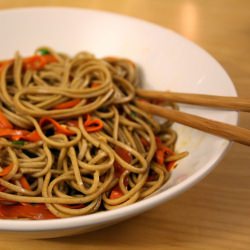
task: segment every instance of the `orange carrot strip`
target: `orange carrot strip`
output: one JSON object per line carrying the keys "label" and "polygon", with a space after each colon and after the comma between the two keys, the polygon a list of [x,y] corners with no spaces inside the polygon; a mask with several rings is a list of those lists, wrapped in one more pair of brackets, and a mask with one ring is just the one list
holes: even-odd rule
{"label": "orange carrot strip", "polygon": [[142,144],[143,144],[144,147],[146,147],[150,146],[150,143],[143,137],[140,138]]}
{"label": "orange carrot strip", "polygon": [[75,134],[75,132],[70,130],[65,126],[64,128],[64,126],[59,124],[58,122],[53,119],[49,117],[44,117],[42,118],[41,118],[39,122],[40,126],[42,126],[45,124],[43,123],[49,122],[53,124],[55,128],[57,133],[61,133],[69,136]]}
{"label": "orange carrot strip", "polygon": [[0,64],[0,71],[1,71],[3,67],[13,62],[15,60],[11,59],[13,60],[9,60],[1,61]]}
{"label": "orange carrot strip", "polygon": [[24,138],[25,138],[25,136],[29,134],[29,131],[24,130],[8,129],[9,128],[1,129],[0,127],[0,138],[1,136],[5,137],[3,136],[11,137],[11,139],[16,141],[21,139]]}
{"label": "orange carrot strip", "polygon": [[[35,70],[43,68],[45,65],[53,62],[57,62],[57,60],[53,55],[47,54],[45,55],[36,55],[29,57],[23,59],[24,68],[26,69],[30,69]],[[13,59],[9,59],[11,60],[7,60],[0,62],[0,69],[7,64],[8,64],[14,61]]]}
{"label": "orange carrot strip", "polygon": [[26,178],[24,177],[26,176],[22,176],[19,180],[20,183],[23,188],[29,191],[31,191],[31,188]]}
{"label": "orange carrot strip", "polygon": [[66,109],[71,108],[77,105],[81,100],[82,99],[76,99],[66,102],[56,105],[53,109]]}
{"label": "orange carrot strip", "polygon": [[[90,132],[95,132],[100,131],[103,127],[104,126],[102,121],[99,119],[95,119],[91,120],[91,117],[88,113],[86,116],[86,119],[84,123],[84,126],[87,132],[92,133]],[[78,121],[76,120],[70,120],[72,121],[68,121],[67,123],[69,126],[78,127]]]}
{"label": "orange carrot strip", "polygon": [[101,84],[100,82],[94,82],[91,84],[91,88],[99,87]]}
{"label": "orange carrot strip", "polygon": [[44,204],[38,204],[34,205],[26,204],[18,204],[16,205],[0,205],[0,218],[5,219],[11,219],[26,218],[35,220],[48,219],[53,219],[58,218],[50,212]]}
{"label": "orange carrot strip", "polygon": [[164,161],[164,151],[162,150],[157,150],[155,154],[156,158],[158,164],[163,165]]}
{"label": "orange carrot strip", "polygon": [[26,58],[23,60],[25,69],[30,69],[35,70],[42,69],[46,64],[54,62],[57,62],[57,59],[52,55],[48,54],[46,55],[36,55]]}
{"label": "orange carrot strip", "polygon": [[37,131],[35,130],[33,131],[28,134],[21,137],[22,139],[33,142],[36,142],[41,140],[41,138]]}
{"label": "orange carrot strip", "polygon": [[123,197],[123,193],[120,188],[118,184],[117,186],[115,186],[111,192],[110,197],[108,198],[112,199],[116,199],[121,197],[122,195]]}
{"label": "orange carrot strip", "polygon": [[5,176],[9,174],[13,167],[13,164],[9,164],[7,167],[3,168],[4,169],[0,172],[0,176],[2,177]]}
{"label": "orange carrot strip", "polygon": [[87,132],[96,132],[102,129],[104,125],[103,126],[103,122],[99,119],[95,119],[91,120],[91,117],[88,113],[87,116],[85,123],[84,121],[84,126]]}
{"label": "orange carrot strip", "polygon": [[91,124],[91,116],[88,114],[86,114],[86,121],[84,123],[85,126],[87,126]]}
{"label": "orange carrot strip", "polygon": [[8,120],[4,114],[4,113],[0,111],[0,128],[7,128],[12,129],[13,127],[13,126]]}
{"label": "orange carrot strip", "polygon": [[104,126],[102,121],[98,119],[94,119],[96,120],[92,120],[91,122],[92,123],[87,126],[86,127],[86,131],[92,133],[90,132],[95,132],[100,131],[103,127]]}
{"label": "orange carrot strip", "polygon": [[166,169],[169,171],[174,170],[172,169],[176,168],[176,165],[177,167],[176,161],[171,161],[173,162],[168,162],[167,166],[166,164]]}
{"label": "orange carrot strip", "polygon": [[169,155],[173,155],[174,153],[173,151],[162,143],[159,137],[156,137],[155,140],[156,140],[157,148],[155,155],[157,163],[161,165],[165,164],[164,163],[165,157]]}

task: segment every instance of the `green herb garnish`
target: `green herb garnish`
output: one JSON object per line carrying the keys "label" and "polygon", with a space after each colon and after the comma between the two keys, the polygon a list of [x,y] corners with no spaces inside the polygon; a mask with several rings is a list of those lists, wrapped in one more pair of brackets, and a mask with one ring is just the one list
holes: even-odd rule
{"label": "green herb garnish", "polygon": [[49,51],[46,49],[40,49],[39,51],[40,55],[44,55],[49,54]]}
{"label": "green herb garnish", "polygon": [[24,146],[25,142],[25,141],[20,140],[18,141],[12,141],[12,144],[20,146]]}
{"label": "green herb garnish", "polygon": [[131,118],[136,118],[137,116],[137,114],[136,113],[132,111],[130,114]]}

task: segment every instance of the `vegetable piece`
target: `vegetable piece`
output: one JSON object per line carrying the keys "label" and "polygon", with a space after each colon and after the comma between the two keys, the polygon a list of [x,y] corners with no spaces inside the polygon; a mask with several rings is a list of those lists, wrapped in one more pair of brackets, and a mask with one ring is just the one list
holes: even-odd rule
{"label": "vegetable piece", "polygon": [[52,55],[48,54],[40,56],[41,55],[35,55],[31,57],[26,58],[23,60],[25,69],[30,69],[35,70],[42,69],[45,65],[53,62],[57,62],[57,59]]}
{"label": "vegetable piece", "polygon": [[0,128],[7,128],[12,129],[13,127],[13,126],[8,120],[4,114],[4,113],[0,111]]}
{"label": "vegetable piece", "polygon": [[66,102],[56,105],[53,109],[66,109],[71,108],[77,105],[81,100],[82,99],[76,99]]}
{"label": "vegetable piece", "polygon": [[35,142],[41,140],[41,138],[36,130],[35,130],[31,132],[24,130],[14,130],[8,129],[10,130],[5,129],[4,131],[0,129],[0,136],[11,136],[11,139],[15,141],[11,142],[16,145],[24,146],[24,141],[18,141],[21,139],[28,141]]}
{"label": "vegetable piece", "polygon": [[95,132],[100,131],[103,127],[104,126],[102,121],[99,119],[91,119],[91,117],[88,113],[87,116],[87,118],[85,122],[84,121],[84,126],[87,132]]}
{"label": "vegetable piece", "polygon": [[163,145],[161,147],[157,149],[155,154],[156,158],[158,164],[163,165],[166,157],[174,154],[174,152],[169,148]]}
{"label": "vegetable piece", "polygon": [[[91,119],[91,117],[88,113],[86,116],[86,121],[84,122],[84,126],[87,132],[91,133],[92,132],[96,132],[100,131],[103,127],[104,126],[102,121],[99,119]],[[70,120],[72,121],[68,121],[67,123],[69,126],[78,127],[78,121],[76,120]]]}
{"label": "vegetable piece", "polygon": [[25,141],[19,140],[15,141],[12,141],[12,144],[22,146],[25,144]]}
{"label": "vegetable piece", "polygon": [[158,164],[163,165],[164,163],[165,155],[163,150],[159,149],[157,149],[155,154],[156,158]]}
{"label": "vegetable piece", "polygon": [[15,137],[16,135],[16,140],[17,140],[21,137],[28,134],[29,132],[25,130],[18,130],[14,129],[2,128],[4,129],[0,129],[0,136],[13,136]]}
{"label": "vegetable piece", "polygon": [[165,158],[170,155],[173,155],[174,153],[173,151],[162,143],[159,137],[156,137],[156,139],[157,149],[155,154],[156,160],[158,164],[163,165],[165,161]]}
{"label": "vegetable piece", "polygon": [[41,139],[41,138],[37,131],[35,130],[33,131],[28,134],[24,136],[22,136],[22,139],[24,139],[28,141],[35,142],[40,141]]}
{"label": "vegetable piece", "polygon": [[11,59],[13,60],[9,60],[1,61],[0,64],[0,72],[2,68],[7,65],[13,62],[15,60]]}
{"label": "vegetable piece", "polygon": [[0,177],[1,177],[5,176],[9,174],[13,167],[13,164],[9,164],[9,165],[3,168],[2,167],[2,171],[0,171]]}
{"label": "vegetable piece", "polygon": [[123,193],[119,186],[120,185],[116,185],[112,190],[110,194],[110,197],[108,198],[112,199],[116,199],[121,197],[122,195],[123,197]]}
{"label": "vegetable piece", "polygon": [[93,120],[92,120],[91,124],[90,124],[87,126],[85,126],[87,132],[91,133],[92,132],[96,132],[100,131],[103,127],[103,124],[101,120],[97,119]]}
{"label": "vegetable piece", "polygon": [[66,126],[62,125],[61,125],[55,120],[49,117],[44,117],[40,119],[39,124],[42,127],[45,123],[49,123],[48,122],[53,124],[57,133],[61,133],[66,135],[69,136],[73,135],[76,133],[73,131],[69,130]]}
{"label": "vegetable piece", "polygon": [[91,84],[91,88],[95,88],[100,86],[102,84],[99,82],[94,82],[92,83]]}
{"label": "vegetable piece", "polygon": [[26,178],[24,177],[26,176],[22,176],[19,180],[20,183],[23,188],[29,191],[31,191],[31,188]]}
{"label": "vegetable piece", "polygon": [[84,126],[87,132],[91,133],[92,132],[96,132],[102,129],[103,127],[103,122],[99,119],[91,119],[91,117],[88,113],[87,116],[85,123],[84,121]]}
{"label": "vegetable piece", "polygon": [[130,117],[132,118],[136,118],[137,116],[136,112],[132,111],[131,113],[130,111]]}
{"label": "vegetable piece", "polygon": [[148,146],[149,148],[150,144],[144,137],[140,137],[141,142],[143,146],[147,148]]}
{"label": "vegetable piece", "polygon": [[176,169],[177,163],[176,165],[176,161],[171,161],[173,162],[169,162],[166,164],[166,168],[169,172],[172,171],[175,167]]}
{"label": "vegetable piece", "polygon": [[[42,69],[45,65],[53,62],[57,62],[57,60],[53,55],[46,53],[46,52],[44,49],[42,53],[41,51],[41,55],[36,55],[29,57],[23,59],[23,63],[24,67],[26,70],[29,69],[35,70]],[[12,59],[11,60],[7,60],[0,62],[0,69],[7,64],[11,63],[15,60]]]}
{"label": "vegetable piece", "polygon": [[40,55],[45,55],[49,54],[49,51],[46,49],[41,49],[38,51]]}
{"label": "vegetable piece", "polygon": [[21,203],[23,204],[11,205],[0,205],[0,218],[5,219],[13,219],[24,218],[36,220],[49,219],[53,219],[58,218],[50,212],[44,204],[39,204],[33,205],[29,204],[25,204]]}

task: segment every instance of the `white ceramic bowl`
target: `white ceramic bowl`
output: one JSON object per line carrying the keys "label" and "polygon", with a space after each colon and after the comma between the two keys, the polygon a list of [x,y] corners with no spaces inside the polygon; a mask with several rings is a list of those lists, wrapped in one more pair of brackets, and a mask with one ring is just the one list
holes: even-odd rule
{"label": "white ceramic bowl", "polygon": [[[0,55],[2,59],[12,57],[14,52],[18,49],[24,55],[30,55],[39,45],[48,45],[59,51],[63,51],[72,54],[84,50],[90,51],[98,57],[112,55],[130,58],[141,66],[143,73],[144,85],[152,89],[169,90],[183,92],[213,94],[235,96],[236,92],[232,82],[226,73],[216,60],[203,50],[191,42],[171,31],[153,24],[133,18],[105,12],[82,9],[56,8],[30,8],[0,11]],[[174,125],[179,135],[177,149],[190,151],[190,155],[182,161],[174,172],[169,182],[160,189],[157,193],[146,199],[129,206],[112,211],[101,212],[94,214],[72,218],[41,221],[0,220],[0,234],[33,238],[50,237],[56,237],[90,231],[110,225],[136,215],[154,207],[185,191],[199,181],[211,171],[222,157],[229,145],[229,141],[180,125]],[[238,116],[236,112],[221,111],[205,108],[199,108],[181,105],[181,109],[188,112],[232,124],[237,124]]]}

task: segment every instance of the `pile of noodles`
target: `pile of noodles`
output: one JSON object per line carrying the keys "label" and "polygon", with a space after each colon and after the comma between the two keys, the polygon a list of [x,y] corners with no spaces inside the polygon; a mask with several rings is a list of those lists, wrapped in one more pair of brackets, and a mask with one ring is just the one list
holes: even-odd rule
{"label": "pile of noodles", "polygon": [[[29,204],[35,207],[42,203],[53,217],[68,217],[88,214],[98,211],[114,209],[131,204],[148,196],[161,187],[169,179],[171,168],[177,160],[185,156],[185,153],[175,153],[176,132],[172,130],[170,121],[159,122],[134,104],[136,87],[139,83],[138,70],[134,63],[127,59],[110,57],[98,59],[90,53],[82,52],[72,57],[56,52],[50,48],[44,47],[36,50],[35,54],[41,59],[28,66],[18,52],[12,61],[1,65],[0,72],[0,111],[13,126],[14,130],[36,131],[40,139],[31,141],[13,136],[0,136],[0,201],[1,206],[6,206],[18,208]],[[88,120],[101,122],[101,128],[95,129],[98,124],[93,124],[93,131],[87,131],[86,124]],[[72,134],[66,134],[57,130],[52,121],[55,121]],[[69,108],[60,108],[60,104],[78,100],[74,106]],[[42,64],[41,58],[47,55],[54,59],[47,63]],[[11,166],[10,171],[5,175],[1,173],[7,166]],[[160,149],[169,148],[168,154]],[[164,162],[156,158],[164,156]],[[172,103],[171,108],[176,108]]]}

